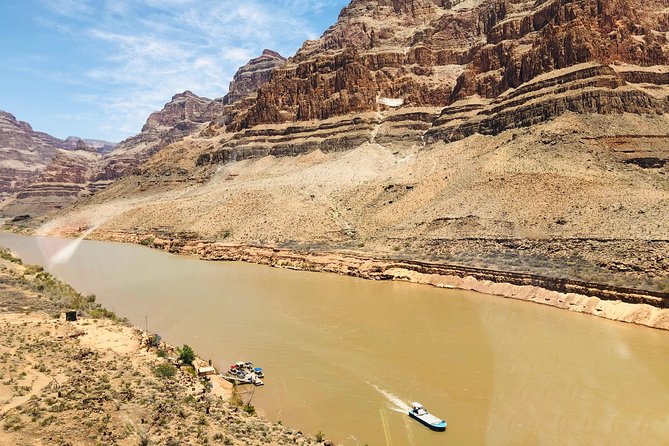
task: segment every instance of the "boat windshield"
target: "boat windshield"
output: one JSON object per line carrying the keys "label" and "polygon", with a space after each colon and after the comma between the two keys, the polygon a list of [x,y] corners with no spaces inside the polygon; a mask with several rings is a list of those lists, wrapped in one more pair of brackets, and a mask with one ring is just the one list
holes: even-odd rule
{"label": "boat windshield", "polygon": [[414,406],[413,408],[413,412],[418,415],[424,415],[428,413],[423,406]]}

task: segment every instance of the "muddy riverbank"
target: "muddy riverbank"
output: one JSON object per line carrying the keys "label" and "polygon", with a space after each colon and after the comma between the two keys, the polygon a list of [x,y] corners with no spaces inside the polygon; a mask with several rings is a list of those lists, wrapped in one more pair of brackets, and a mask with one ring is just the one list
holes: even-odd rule
{"label": "muddy riverbank", "polygon": [[203,260],[216,261],[241,261],[297,270],[334,273],[374,280],[397,280],[448,288],[467,290],[546,305],[571,311],[660,329],[669,330],[669,293],[647,291],[519,273],[490,270],[453,265],[367,257],[345,252],[300,251],[258,246],[236,246],[222,243],[162,237],[158,235],[95,231],[88,237],[97,240],[139,244],[177,254],[195,256]]}

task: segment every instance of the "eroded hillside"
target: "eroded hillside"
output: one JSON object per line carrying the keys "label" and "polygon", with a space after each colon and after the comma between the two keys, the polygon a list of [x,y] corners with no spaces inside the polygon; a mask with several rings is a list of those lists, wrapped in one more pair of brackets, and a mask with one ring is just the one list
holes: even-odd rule
{"label": "eroded hillside", "polygon": [[321,39],[307,42],[286,64],[275,68],[270,81],[258,90],[257,96],[237,102],[203,130],[168,146],[111,188],[56,216],[43,231],[70,234],[96,226],[99,234],[118,232],[296,248],[357,250],[374,254],[524,271],[663,290],[669,265],[669,184],[667,177],[669,154],[669,1],[565,0],[526,2],[504,1],[415,1],[354,0]]}

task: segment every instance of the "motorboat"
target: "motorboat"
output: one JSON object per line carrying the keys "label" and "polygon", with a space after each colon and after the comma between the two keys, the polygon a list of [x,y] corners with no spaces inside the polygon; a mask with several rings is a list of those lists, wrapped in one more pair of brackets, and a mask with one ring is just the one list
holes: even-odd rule
{"label": "motorboat", "polygon": [[250,382],[256,386],[263,386],[264,384],[264,382],[260,379],[254,375],[250,375],[248,379],[250,379]]}
{"label": "motorboat", "polygon": [[412,403],[412,408],[407,414],[412,418],[418,421],[429,428],[435,431],[445,431],[447,424],[445,421],[429,413],[423,406],[423,405],[417,402]]}

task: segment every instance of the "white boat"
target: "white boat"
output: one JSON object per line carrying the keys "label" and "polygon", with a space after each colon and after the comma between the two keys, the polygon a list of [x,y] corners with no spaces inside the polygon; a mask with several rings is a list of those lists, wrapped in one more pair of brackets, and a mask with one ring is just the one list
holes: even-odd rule
{"label": "white boat", "polygon": [[429,413],[423,406],[423,405],[417,402],[412,403],[412,408],[407,414],[412,418],[418,421],[433,430],[438,431],[444,431],[447,425],[445,421]]}

